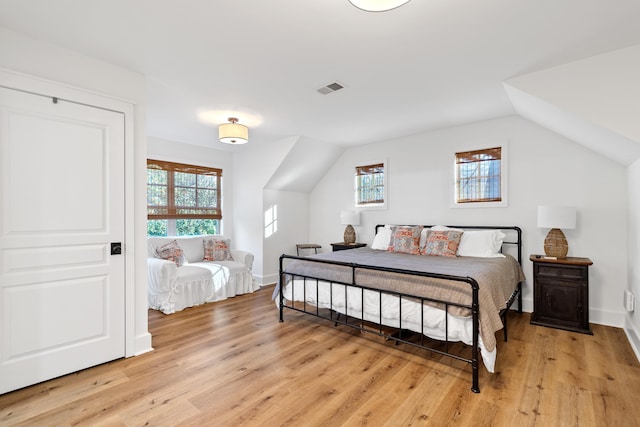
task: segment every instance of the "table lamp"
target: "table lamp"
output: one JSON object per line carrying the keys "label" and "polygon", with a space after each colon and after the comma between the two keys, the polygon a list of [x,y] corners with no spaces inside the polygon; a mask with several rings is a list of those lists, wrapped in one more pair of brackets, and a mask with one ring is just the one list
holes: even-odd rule
{"label": "table lamp", "polygon": [[353,225],[360,225],[360,216],[359,212],[355,211],[341,211],[341,224],[346,226],[343,239],[345,244],[354,244],[356,241],[356,234]]}
{"label": "table lamp", "polygon": [[553,257],[561,259],[566,258],[568,251],[568,243],[564,234],[561,229],[576,229],[576,207],[546,206],[538,206],[537,226],[540,228],[548,228],[550,229],[544,241],[544,247],[545,255],[549,257]]}

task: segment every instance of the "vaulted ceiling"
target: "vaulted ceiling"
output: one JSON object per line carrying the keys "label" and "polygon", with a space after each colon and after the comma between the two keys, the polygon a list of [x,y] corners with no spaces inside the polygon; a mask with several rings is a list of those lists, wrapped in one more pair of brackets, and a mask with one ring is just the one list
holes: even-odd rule
{"label": "vaulted ceiling", "polygon": [[[596,130],[618,141],[616,147],[640,155],[640,133],[624,120],[611,119],[639,106],[638,79],[634,75],[619,72],[620,63],[638,69],[640,40],[640,0],[413,0],[398,9],[382,13],[368,13],[352,7],[347,0],[207,0],[89,0],[1,0],[0,5],[0,26],[112,63],[144,75],[148,84],[147,116],[148,135],[222,149],[229,148],[216,141],[216,125],[234,115],[250,127],[250,142],[259,144],[290,137],[342,147],[374,142],[444,127],[518,113],[603,152],[597,141],[580,139]],[[338,81],[345,89],[324,95],[316,89]],[[596,106],[601,97],[610,97],[604,112]],[[584,109],[583,97],[593,106]]]}
{"label": "vaulted ceiling", "polygon": [[629,165],[640,157],[640,64],[640,44],[631,47],[617,50],[511,79],[505,82],[505,88],[517,112],[523,116],[571,139],[623,165]]}

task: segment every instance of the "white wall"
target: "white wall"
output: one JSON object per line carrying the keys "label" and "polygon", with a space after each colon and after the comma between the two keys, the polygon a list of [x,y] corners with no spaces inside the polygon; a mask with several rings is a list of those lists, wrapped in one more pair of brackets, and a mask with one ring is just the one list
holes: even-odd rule
{"label": "white wall", "polygon": [[[234,219],[233,187],[234,189],[233,178],[234,174],[233,167],[233,154],[230,152],[202,146],[177,142],[154,137],[147,137],[147,156],[151,159],[168,161],[222,169],[222,211],[223,215],[221,232],[225,235],[226,238],[232,239],[232,247],[235,249],[243,249],[235,245],[233,233]],[[212,136],[212,145],[216,143]]]}
{"label": "white wall", "polygon": [[633,292],[636,297],[636,309],[627,315],[625,323],[625,331],[639,359],[640,359],[640,310],[638,306],[640,303],[640,159],[628,168],[629,215],[629,231],[628,274],[629,280],[627,288]]}
{"label": "white wall", "polygon": [[277,205],[278,219],[278,229],[276,233],[264,239],[263,264],[263,284],[276,283],[279,269],[279,257],[283,254],[296,255],[296,243],[311,243],[309,239],[309,194],[305,193],[266,189],[264,193],[264,202],[263,211]]}
{"label": "white wall", "polygon": [[264,284],[271,283],[271,271],[265,272],[264,237],[264,188],[288,153],[296,143],[297,138],[288,138],[276,142],[262,143],[256,140],[252,140],[249,146],[234,153],[233,159],[234,169],[234,237],[237,243],[237,247],[252,252],[255,257],[253,272],[259,283]]}
{"label": "white wall", "polygon": [[[386,210],[362,211],[360,226],[356,227],[359,241],[370,243],[373,238],[374,226],[379,223],[412,224],[456,224],[519,225],[523,230],[523,268],[527,278],[523,293],[526,311],[532,311],[532,267],[528,259],[530,254],[542,253],[546,231],[536,227],[537,206],[543,204],[576,206],[578,213],[577,230],[564,230],[570,245],[569,256],[589,257],[594,263],[590,270],[590,321],[622,327],[624,319],[620,303],[627,279],[627,179],[625,167],[517,116],[511,116],[348,149],[310,194],[310,239],[328,248],[329,243],[342,240],[343,227],[339,221],[340,210],[353,208],[353,175],[355,166],[367,161],[387,160],[388,206]],[[504,208],[450,208],[454,152],[482,145],[487,147],[508,142],[508,194],[509,206]]]}
{"label": "white wall", "polygon": [[134,178],[133,189],[135,201],[134,223],[126,223],[127,231],[134,233],[134,265],[126,268],[134,268],[135,286],[135,337],[134,352],[138,354],[151,349],[151,337],[148,332],[146,269],[136,267],[146,265],[146,171],[145,90],[145,82],[143,76],[118,67],[59,47],[35,40],[0,27],[0,67],[90,91],[133,102],[135,119],[134,132]]}

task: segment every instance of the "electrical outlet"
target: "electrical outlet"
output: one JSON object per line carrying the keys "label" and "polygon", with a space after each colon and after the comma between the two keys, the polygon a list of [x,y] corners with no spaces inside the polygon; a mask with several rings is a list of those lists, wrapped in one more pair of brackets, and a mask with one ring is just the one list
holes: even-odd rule
{"label": "electrical outlet", "polygon": [[635,296],[632,291],[626,290],[624,292],[624,306],[627,312],[633,312],[635,307]]}

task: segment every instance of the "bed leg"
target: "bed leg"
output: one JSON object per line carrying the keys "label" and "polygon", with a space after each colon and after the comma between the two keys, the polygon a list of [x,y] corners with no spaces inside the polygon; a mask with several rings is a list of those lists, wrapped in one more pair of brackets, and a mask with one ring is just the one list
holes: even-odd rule
{"label": "bed leg", "polygon": [[284,298],[283,293],[282,286],[280,286],[278,298],[279,298],[279,321],[280,323],[284,322]]}
{"label": "bed leg", "polygon": [[508,340],[508,333],[507,328],[508,322],[507,318],[509,310],[505,310],[504,315],[503,321],[504,327],[504,341],[507,342]]}
{"label": "bed leg", "polygon": [[472,385],[471,390],[475,393],[480,393],[479,384],[479,374],[478,370],[479,358],[479,337],[480,333],[479,324],[479,288],[477,282],[470,278],[472,286],[472,314],[473,330],[472,353]]}
{"label": "bed leg", "polygon": [[[283,288],[284,284],[283,261],[283,255],[279,259],[279,283],[277,284],[279,288],[278,296],[279,300],[279,321],[280,323],[284,322],[283,314],[284,310],[283,304],[284,302],[284,297]],[[292,294],[293,296],[293,289]]]}
{"label": "bed leg", "polygon": [[523,310],[522,293],[522,282],[519,282],[518,285],[518,313],[522,314]]}
{"label": "bed leg", "polygon": [[476,393],[480,393],[479,382],[479,374],[478,370],[477,361],[472,365],[472,386],[471,388],[472,392]]}

